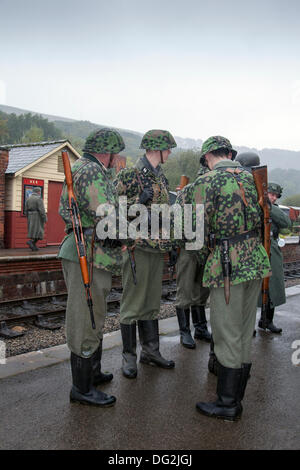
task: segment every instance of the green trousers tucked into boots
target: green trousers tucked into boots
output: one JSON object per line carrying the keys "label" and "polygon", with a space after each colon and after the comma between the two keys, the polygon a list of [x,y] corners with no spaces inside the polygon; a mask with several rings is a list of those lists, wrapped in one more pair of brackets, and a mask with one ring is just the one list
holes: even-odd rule
{"label": "green trousers tucked into boots", "polygon": [[192,318],[195,330],[194,334],[194,338],[197,339],[204,340],[208,342],[212,341],[211,340],[211,335],[207,327],[207,323],[205,311],[205,307],[200,305],[192,305],[191,308]]}
{"label": "green trousers tucked into boots", "polygon": [[212,288],[210,292],[210,319],[214,344],[214,351],[219,362],[224,366],[230,368],[240,368],[242,363],[251,363],[251,348],[257,308],[257,300],[261,287],[261,280],[251,280],[230,287],[230,300],[228,306],[225,302],[223,288]]}
{"label": "green trousers tucked into boots", "polygon": [[175,364],[172,360],[167,360],[161,356],[159,349],[159,337],[158,320],[148,320],[144,321],[140,320],[138,323],[139,336],[142,349],[140,358],[140,362],[146,364],[152,365],[156,365],[160,367],[169,369],[174,368]]}
{"label": "green trousers tucked into boots", "polygon": [[274,315],[275,311],[275,307],[271,307],[269,303],[267,310],[266,317],[266,323],[265,328],[264,328],[262,318],[260,319],[258,324],[259,328],[265,329],[266,329],[272,332],[273,333],[280,334],[282,331],[282,329],[275,326],[273,322]]}
{"label": "green trousers tucked into boots", "polygon": [[123,375],[128,378],[135,378],[137,375],[137,366],[136,361],[137,363],[136,344],[136,321],[128,325],[120,323],[123,346],[123,351],[122,355],[123,357],[123,361],[122,365]]}
{"label": "green trousers tucked into boots", "polygon": [[[110,396],[96,389],[93,383],[97,376],[97,371],[93,369],[95,358],[92,357],[88,358],[83,358],[72,353],[71,354],[71,361],[72,379],[73,385],[70,394],[70,401],[82,404],[103,407],[113,406],[116,400],[115,396]],[[96,374],[94,377],[94,371]],[[97,358],[96,361],[98,363]]]}
{"label": "green trousers tucked into boots", "polygon": [[217,400],[213,402],[197,402],[196,407],[197,411],[207,416],[212,417],[220,418],[225,420],[234,421],[240,418],[243,409],[242,404],[249,375],[251,364],[242,364],[242,367],[237,369],[229,368],[223,366],[219,363],[218,371],[217,394]]}
{"label": "green trousers tucked into boots", "polygon": [[176,312],[178,320],[180,335],[180,341],[183,346],[189,349],[194,349],[196,346],[195,342],[192,337],[191,335],[190,326],[190,310],[189,308],[185,309],[178,307],[176,307]]}

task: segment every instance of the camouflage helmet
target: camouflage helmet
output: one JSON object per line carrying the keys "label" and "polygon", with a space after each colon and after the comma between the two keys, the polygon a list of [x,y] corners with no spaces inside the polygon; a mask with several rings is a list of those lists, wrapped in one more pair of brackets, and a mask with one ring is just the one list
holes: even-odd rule
{"label": "camouflage helmet", "polygon": [[157,150],[161,151],[170,149],[171,148],[177,147],[176,142],[171,133],[165,130],[159,130],[153,129],[155,130],[150,130],[146,132],[141,141],[140,148],[153,151]]}
{"label": "camouflage helmet", "polygon": [[83,150],[85,152],[102,153],[112,153],[116,154],[122,151],[125,147],[123,139],[119,133],[115,130],[108,128],[103,128],[91,133],[87,138]]}
{"label": "camouflage helmet", "polygon": [[232,160],[234,160],[236,155],[237,155],[237,151],[233,149],[231,144],[229,140],[227,138],[220,136],[213,136],[209,138],[202,144],[202,146],[200,158],[200,163],[205,165],[205,155],[215,150],[224,149],[228,149],[232,154]]}
{"label": "camouflage helmet", "polygon": [[282,194],[283,189],[279,184],[270,182],[268,185],[268,192],[276,194],[277,198],[280,198]]}
{"label": "camouflage helmet", "polygon": [[251,172],[251,167],[260,165],[260,158],[257,153],[251,151],[247,152],[243,152],[238,154],[236,158],[236,161],[240,161],[239,162],[243,168],[250,172]]}

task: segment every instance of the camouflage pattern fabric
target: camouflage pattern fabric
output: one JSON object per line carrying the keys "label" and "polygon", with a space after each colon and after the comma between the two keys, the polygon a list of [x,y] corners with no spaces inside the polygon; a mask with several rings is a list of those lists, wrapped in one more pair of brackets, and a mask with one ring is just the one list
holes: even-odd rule
{"label": "camouflage pattern fabric", "polygon": [[[152,201],[147,202],[146,205],[151,210],[151,204],[169,204],[169,193],[168,182],[159,164],[155,174],[149,167],[144,164],[146,155],[138,160],[134,168],[121,169],[114,181],[115,188],[119,196],[127,196],[128,207],[134,204],[138,204],[140,195],[144,189],[151,188],[153,189],[153,197]],[[149,238],[136,240],[136,245],[140,247],[156,249],[163,251],[170,251],[172,245],[171,240],[161,240],[162,235],[160,231],[160,239],[156,240],[150,238],[152,228],[148,227]]]}
{"label": "camouflage pattern fabric", "polygon": [[87,138],[83,150],[85,152],[100,153],[112,153],[116,154],[124,150],[125,146],[123,139],[119,133],[115,130],[107,128],[103,128],[90,134]]}
{"label": "camouflage pattern fabric", "polygon": [[[78,159],[72,167],[73,187],[75,195],[78,205],[83,228],[94,228],[100,220],[96,215],[97,208],[101,204],[107,203],[112,204],[117,207],[117,199],[114,187],[107,174],[106,169],[97,159],[88,154],[84,154],[83,158]],[[110,271],[119,276],[121,272],[122,257],[120,248],[115,248],[103,247],[101,242],[96,241],[93,252],[93,262],[95,267]],[[64,239],[58,256],[72,261],[78,261],[76,246],[73,231]],[[72,229],[72,222],[69,210],[67,186],[64,184],[60,201],[59,212],[66,224],[66,232]],[[85,238],[88,260],[91,256],[91,250],[92,234],[88,234]]]}
{"label": "camouflage pattern fabric", "polygon": [[231,144],[229,140],[227,138],[220,136],[212,136],[205,141],[202,146],[201,153],[201,158],[205,156],[206,154],[219,149],[223,148],[228,149],[231,153],[232,151],[232,159],[234,159],[237,154],[237,151],[233,149]]}
{"label": "camouflage pattern fabric", "polygon": [[[240,164],[226,159],[218,163],[213,170],[197,178],[195,182],[187,188],[183,198],[178,197],[178,204],[204,204],[205,209],[204,246],[198,253],[200,264],[205,264],[203,285],[209,287],[223,287],[224,285],[220,255],[220,248],[217,244],[212,253],[208,247],[209,233],[214,233],[217,239],[235,236],[243,232],[255,229],[261,230],[262,219],[261,210],[257,200],[257,194],[252,175],[245,171],[239,172],[239,180],[243,185],[248,206],[244,205],[240,188],[236,178],[233,174],[226,171],[228,169],[241,168]],[[270,266],[268,257],[259,237],[254,237],[247,240],[240,241],[230,245],[230,256],[232,267],[231,284],[235,285],[250,280],[264,278],[270,274]]]}
{"label": "camouflage pattern fabric", "polygon": [[270,182],[268,185],[268,192],[273,193],[277,195],[277,198],[280,198],[282,194],[283,189],[279,184]]}
{"label": "camouflage pattern fabric", "polygon": [[159,150],[161,151],[176,147],[177,145],[175,140],[169,131],[161,130],[149,130],[143,137],[140,146],[140,148],[148,150]]}

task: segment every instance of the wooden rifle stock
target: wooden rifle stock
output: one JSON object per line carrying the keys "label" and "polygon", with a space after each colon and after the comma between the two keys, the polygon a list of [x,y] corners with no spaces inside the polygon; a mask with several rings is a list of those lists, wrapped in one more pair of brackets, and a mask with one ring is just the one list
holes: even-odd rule
{"label": "wooden rifle stock", "polygon": [[180,182],[178,186],[176,187],[176,191],[179,191],[183,189],[189,182],[189,177],[188,177],[184,175],[183,174],[180,178]]}
{"label": "wooden rifle stock", "polygon": [[85,244],[81,222],[79,211],[76,199],[73,188],[73,182],[70,163],[68,153],[67,151],[62,151],[62,157],[64,169],[66,183],[68,192],[69,208],[71,216],[73,228],[76,244],[80,267],[83,281],[85,289],[87,302],[90,313],[92,328],[94,329],[96,328],[93,311],[93,305],[91,293],[89,272],[88,267],[87,261]]}
{"label": "wooden rifle stock", "polygon": [[[252,173],[256,187],[258,195],[258,202],[263,212],[263,245],[266,251],[270,260],[271,234],[270,236],[271,228],[270,207],[270,203],[268,197],[268,183],[267,166],[252,167]],[[262,319],[262,327],[266,329],[267,323],[267,312],[269,304],[269,277],[263,278],[262,289],[262,309],[261,313]]]}

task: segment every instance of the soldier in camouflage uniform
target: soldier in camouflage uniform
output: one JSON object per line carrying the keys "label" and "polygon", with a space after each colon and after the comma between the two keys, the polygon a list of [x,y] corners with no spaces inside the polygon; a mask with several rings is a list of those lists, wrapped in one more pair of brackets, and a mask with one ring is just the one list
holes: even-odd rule
{"label": "soldier in camouflage uniform", "polygon": [[[205,222],[204,230],[205,236],[203,248],[199,252],[200,261],[205,264],[203,285],[210,288],[210,318],[215,347],[215,353],[219,362],[217,392],[217,401],[210,403],[199,402],[196,406],[198,411],[208,416],[235,420],[241,416],[242,410],[241,402],[244,395],[251,366],[250,359],[251,342],[255,322],[257,300],[261,286],[262,279],[270,274],[270,264],[260,238],[261,224],[261,212],[252,175],[242,169],[239,163],[233,161],[237,152],[233,149],[229,140],[220,136],[213,136],[203,143],[200,160],[212,171],[197,178],[193,185],[193,189],[187,196],[185,203],[196,204],[204,204]],[[231,267],[230,282],[230,296],[228,305],[224,297],[224,281],[223,270],[226,266],[221,261],[221,253],[223,253],[224,239],[229,240],[229,258]]]}
{"label": "soldier in camouflage uniform", "polygon": [[[196,347],[195,341],[192,337],[190,329],[190,311],[191,311],[194,328],[194,338],[211,342],[211,335],[208,330],[205,312],[205,307],[209,294],[209,288],[203,287],[202,282],[204,266],[199,263],[197,253],[191,250],[186,250],[182,246],[177,260],[176,269],[176,281],[177,287],[175,304],[180,333],[180,340],[182,345],[187,348],[192,349]],[[185,198],[185,193],[189,191],[191,184],[184,187],[178,194],[176,202],[179,205],[181,200]],[[202,165],[198,172],[198,177],[210,170]]]}
{"label": "soldier in camouflage uniform", "polygon": [[119,240],[108,240],[102,241],[95,238],[95,228],[100,219],[96,214],[97,209],[100,204],[108,203],[117,206],[117,198],[114,187],[108,176],[106,166],[111,161],[111,157],[123,150],[125,146],[122,138],[119,133],[110,129],[104,128],[91,134],[86,140],[83,157],[77,160],[72,167],[73,188],[77,201],[86,245],[88,261],[90,262],[92,274],[91,288],[96,328],[92,329],[89,311],[86,300],[79,263],[68,202],[68,194],[66,185],[64,185],[60,201],[59,212],[66,224],[66,231],[67,235],[63,241],[58,255],[62,260],[63,272],[68,291],[68,297],[66,315],[66,325],[67,343],[71,353],[71,364],[73,383],[70,395],[70,401],[99,406],[112,406],[116,400],[114,396],[110,396],[95,388],[98,385],[112,380],[112,374],[105,374],[101,372],[102,341],[103,336],[102,332],[106,313],[106,298],[111,288],[111,279],[112,273],[120,275],[122,259]]}
{"label": "soldier in camouflage uniform", "polygon": [[152,204],[169,204],[168,182],[161,168],[161,164],[165,163],[173,147],[176,147],[176,143],[169,131],[159,130],[150,130],[143,136],[140,147],[146,150],[145,155],[138,160],[134,168],[127,168],[120,171],[116,177],[115,184],[119,196],[127,196],[128,206],[137,203],[145,205],[148,209],[148,214],[149,227],[148,238],[138,239],[135,244],[134,254],[136,267],[137,286],[133,281],[129,257],[127,251],[123,256],[123,271],[122,275],[123,289],[120,310],[120,317],[123,346],[123,375],[128,378],[133,378],[137,377],[136,332],[136,321],[138,325],[139,337],[142,348],[140,359],[140,363],[155,365],[168,369],[174,367],[175,363],[162,357],[159,350],[159,333],[157,316],[159,315],[162,286],[163,264],[164,252],[170,251],[172,247],[169,240],[158,239],[154,240],[150,238],[151,228],[150,210]]}
{"label": "soldier in camouflage uniform", "polygon": [[[273,333],[281,333],[282,329],[275,326],[273,322],[275,307],[283,304],[286,302],[283,267],[283,259],[281,249],[278,244],[279,231],[283,228],[287,228],[291,226],[291,222],[288,216],[280,209],[276,203],[277,199],[281,197],[283,187],[276,183],[268,183],[268,195],[271,205],[270,215],[272,220],[271,231],[271,245],[270,258],[272,274],[270,278],[269,289],[269,303],[266,314],[267,324],[266,328]],[[262,329],[262,318],[257,325]],[[261,296],[259,304],[261,306]]]}

